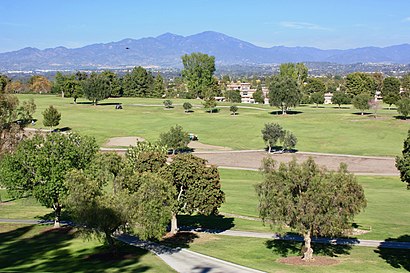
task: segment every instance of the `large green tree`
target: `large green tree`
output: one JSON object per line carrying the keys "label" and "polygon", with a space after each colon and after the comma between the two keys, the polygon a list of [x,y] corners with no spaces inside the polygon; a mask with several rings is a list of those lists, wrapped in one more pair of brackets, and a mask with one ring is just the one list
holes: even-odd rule
{"label": "large green tree", "polygon": [[122,83],[123,83],[123,95],[129,97],[153,97],[152,89],[153,87],[153,79],[152,74],[142,67],[139,66],[134,68],[131,72],[124,75]]}
{"label": "large green tree", "polygon": [[374,96],[376,89],[376,84],[375,80],[373,76],[369,74],[361,72],[353,72],[355,73],[348,74],[346,77],[346,84],[347,92],[354,96],[356,96],[360,94],[366,94],[370,96]]}
{"label": "large green tree", "polygon": [[166,92],[164,80],[160,73],[158,73],[153,82],[152,95],[152,97],[156,97],[159,98],[166,94]]}
{"label": "large green tree", "polygon": [[273,147],[277,144],[279,140],[284,138],[285,134],[285,130],[279,124],[275,123],[267,123],[261,131],[263,140],[267,144],[268,148],[268,152],[271,152],[272,148]]}
{"label": "large green tree", "polygon": [[0,163],[0,175],[1,183],[7,190],[11,196],[18,198],[29,195],[33,195],[41,204],[49,208],[53,208],[55,215],[55,227],[58,227],[60,223],[60,214],[63,206],[61,200],[63,195],[67,193],[67,189],[64,183],[67,173],[74,169],[84,169],[91,161],[98,149],[96,142],[93,138],[81,136],[75,133],[65,134],[54,133],[45,135],[35,135],[33,138],[22,141],[14,153],[6,155]]}
{"label": "large green tree", "polygon": [[303,90],[305,93],[310,94],[319,92],[324,94],[327,91],[326,86],[322,79],[318,78],[308,78],[307,81],[306,85],[304,85]]}
{"label": "large green tree", "polygon": [[308,68],[302,63],[284,63],[280,65],[279,70],[279,75],[284,78],[291,78],[296,81],[296,82],[300,88],[307,79],[308,75]]}
{"label": "large green tree", "polygon": [[175,199],[177,204],[172,214],[171,225],[171,232],[175,234],[178,230],[177,219],[177,215],[181,213],[187,214],[198,213],[205,215],[216,214],[218,209],[224,201],[224,193],[221,189],[220,178],[218,170],[215,166],[208,166],[206,160],[197,157],[191,154],[179,154],[173,158],[172,162],[164,168],[163,175],[174,185],[176,192]]}
{"label": "large green tree", "polygon": [[215,84],[215,79],[214,81],[213,75],[215,71],[215,57],[205,54],[197,52],[197,53],[186,54],[181,57],[183,65],[182,76],[188,87],[188,91],[192,93],[194,97],[204,98],[207,92],[208,94],[210,89],[212,89]]}
{"label": "large green tree", "polygon": [[366,201],[363,188],[359,184],[354,176],[347,171],[346,165],[342,164],[337,172],[328,172],[324,169],[319,167],[311,158],[300,164],[294,159],[287,164],[283,163],[276,169],[275,161],[269,158],[264,160],[263,164],[264,176],[264,181],[256,186],[256,190],[259,200],[259,211],[261,219],[273,223],[288,226],[304,236],[303,260],[312,260],[314,251],[311,247],[311,236],[338,236],[350,229],[354,215],[358,214],[366,205]]}
{"label": "large green tree", "polygon": [[83,85],[83,89],[84,95],[88,100],[92,101],[94,105],[97,105],[99,101],[109,98],[110,94],[111,94],[112,88],[111,78],[105,73],[106,74],[100,73],[102,74],[92,73],[89,78],[84,81],[82,87]]}
{"label": "large green tree", "polygon": [[396,102],[397,108],[398,113],[402,115],[406,120],[409,115],[410,115],[410,98],[408,97],[402,97],[401,99]]}
{"label": "large green tree", "polygon": [[400,80],[395,77],[388,77],[383,80],[382,90],[383,102],[387,104],[389,104],[389,110],[392,104],[396,104],[397,102],[400,98],[400,88],[401,84]]}
{"label": "large green tree", "polygon": [[258,103],[263,104],[265,99],[262,89],[262,88],[261,84],[258,84],[257,87],[256,91],[252,94],[254,95],[252,96],[256,103]]}
{"label": "large green tree", "polygon": [[290,107],[294,107],[298,105],[300,101],[301,97],[301,92],[296,80],[292,78],[288,77],[285,78],[281,77],[276,77],[276,79],[270,84],[269,89],[269,101],[271,106],[275,106],[281,109],[282,114],[286,114],[287,109]]}
{"label": "large green tree", "polygon": [[407,137],[404,141],[403,146],[402,155],[396,157],[396,167],[399,171],[401,180],[405,183],[407,183],[407,189],[410,190],[410,131],[409,129],[407,136]]}

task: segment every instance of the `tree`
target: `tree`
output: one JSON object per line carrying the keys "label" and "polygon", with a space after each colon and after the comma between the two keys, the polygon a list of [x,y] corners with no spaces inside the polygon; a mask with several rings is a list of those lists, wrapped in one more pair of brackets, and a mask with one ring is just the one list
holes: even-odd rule
{"label": "tree", "polygon": [[48,126],[52,128],[53,127],[59,125],[59,123],[61,119],[61,113],[57,112],[59,111],[51,105],[46,109],[45,110],[42,114],[43,114],[43,122],[44,126]]}
{"label": "tree", "polygon": [[284,134],[282,148],[284,150],[290,150],[294,149],[297,143],[297,139],[295,135],[291,132],[289,131],[285,131],[285,136]]}
{"label": "tree", "polygon": [[253,99],[254,99],[256,103],[260,103],[263,104],[265,100],[265,98],[262,90],[262,86],[259,84],[258,83],[256,91],[253,94]]}
{"label": "tree", "polygon": [[230,108],[230,112],[233,113],[231,114],[235,116],[237,114],[238,108],[236,105],[231,105]]}
{"label": "tree", "polygon": [[279,69],[279,73],[280,77],[285,78],[291,78],[296,81],[296,82],[299,87],[303,85],[303,83],[307,80],[308,72],[308,68],[302,63],[284,63],[280,65]]}
{"label": "tree", "polygon": [[283,139],[285,135],[285,131],[283,129],[279,124],[275,123],[267,123],[263,129],[261,130],[262,134],[262,137],[264,141],[268,146],[268,152],[270,153],[272,149],[272,147],[276,146],[276,145],[280,139]]}
{"label": "tree", "polygon": [[399,171],[400,173],[400,177],[402,182],[407,183],[407,189],[410,190],[410,131],[409,129],[407,137],[404,141],[403,145],[402,156],[397,156],[396,159],[396,167]]}
{"label": "tree", "polygon": [[296,81],[292,78],[284,78],[278,77],[269,87],[269,100],[271,106],[275,106],[281,109],[282,114],[286,114],[287,109],[290,107],[294,107],[298,105],[301,97],[301,93]]}
{"label": "tree", "polygon": [[369,103],[369,102],[371,99],[370,95],[367,93],[362,93],[355,96],[352,101],[353,106],[357,109],[361,111],[361,115],[364,115],[364,111],[370,108]]}
{"label": "tree", "polygon": [[303,260],[308,261],[313,258],[313,251],[311,247],[311,236],[338,236],[351,228],[351,222],[354,216],[360,212],[366,205],[363,187],[359,185],[354,176],[347,171],[346,165],[341,164],[337,172],[328,172],[324,169],[319,167],[311,157],[299,165],[295,158],[287,164],[281,163],[278,169],[275,168],[275,161],[269,158],[263,162],[264,181],[256,186],[256,190],[259,200],[259,214],[263,221],[270,221],[276,224],[287,225],[304,236]]}
{"label": "tree", "polygon": [[55,227],[59,227],[60,223],[60,214],[63,207],[62,198],[67,192],[67,188],[64,184],[67,174],[74,169],[85,169],[97,152],[98,146],[93,138],[85,137],[74,133],[70,134],[55,134],[37,135],[30,139],[23,140],[13,154],[6,155],[0,163],[0,176],[2,179],[2,183],[12,197],[19,198],[29,195],[33,195],[42,205],[53,209],[55,213]]}
{"label": "tree", "polygon": [[377,118],[377,112],[381,107],[380,101],[379,101],[374,98],[368,101],[369,108],[372,109],[374,114],[374,118]]}
{"label": "tree", "polygon": [[38,75],[33,75],[29,80],[29,88],[30,92],[39,93],[48,93],[51,91],[52,85],[52,84],[46,77]]}
{"label": "tree", "polygon": [[175,198],[177,205],[172,213],[171,226],[171,232],[175,234],[178,230],[177,219],[177,215],[181,213],[189,214],[196,213],[205,215],[216,214],[218,209],[224,201],[224,193],[221,189],[220,178],[218,170],[215,166],[207,166],[207,161],[190,154],[179,154],[173,158],[172,162],[164,168],[163,175],[174,185],[176,192]]}
{"label": "tree", "polygon": [[166,93],[165,86],[163,78],[160,73],[158,73],[153,82],[153,86],[152,97],[156,97],[159,98],[163,96]]}
{"label": "tree", "polygon": [[217,104],[215,99],[213,98],[208,98],[210,99],[205,99],[204,103],[203,104],[205,109],[208,113],[212,113],[216,111],[216,108]]}
{"label": "tree", "polygon": [[324,95],[325,94],[320,92],[316,92],[311,94],[310,99],[312,103],[316,104],[316,107],[317,109],[319,104],[323,104],[325,100]]}
{"label": "tree", "polygon": [[341,105],[350,104],[351,102],[350,96],[344,92],[342,91],[335,91],[333,94],[332,99],[331,99],[333,104],[337,104],[340,110]]}
{"label": "tree", "polygon": [[405,91],[409,92],[410,90],[410,73],[409,73],[405,75],[404,75],[401,80],[401,85]]}
{"label": "tree", "polygon": [[173,126],[175,127],[171,127],[169,131],[164,133],[161,133],[159,139],[159,144],[163,146],[165,146],[171,149],[172,149],[172,154],[175,154],[178,149],[185,149],[190,141],[188,132],[183,131],[183,130],[182,126],[178,125]]}
{"label": "tree", "polygon": [[170,100],[164,100],[163,103],[165,108],[168,109],[172,108],[172,101]]}
{"label": "tree", "polygon": [[370,96],[375,94],[376,85],[374,77],[373,77],[369,74],[361,72],[353,72],[355,73],[348,74],[346,77],[346,86],[347,90],[351,95],[356,96],[360,94],[366,94]]}
{"label": "tree", "polygon": [[206,92],[208,88],[212,88],[214,81],[213,75],[215,71],[215,58],[216,57],[201,53],[192,53],[190,54],[186,54],[181,57],[183,65],[182,76],[187,85],[189,92],[192,92],[194,97],[204,98]]}
{"label": "tree", "polygon": [[139,66],[134,68],[131,72],[126,74],[123,78],[123,92],[124,96],[131,97],[153,97],[152,89],[153,87],[153,79],[152,74],[142,67]]}
{"label": "tree", "polygon": [[410,113],[410,98],[408,97],[402,97],[397,103],[396,101],[397,109],[398,113],[402,115],[406,120],[408,115],[409,117]]}
{"label": "tree", "polygon": [[192,108],[192,104],[188,102],[184,102],[183,104],[184,112],[186,113],[190,112]]}
{"label": "tree", "polygon": [[27,123],[27,121],[31,120],[36,108],[33,98],[28,101],[24,101],[21,107],[19,101],[16,96],[4,93],[0,93],[0,160],[4,154],[11,152],[15,150],[18,144],[24,137],[24,133],[23,128]]}
{"label": "tree", "polygon": [[83,89],[84,95],[88,100],[92,101],[94,105],[97,105],[99,101],[109,98],[110,95],[112,90],[112,86],[111,79],[106,74],[102,74],[92,73],[90,77],[83,82]]}
{"label": "tree", "polygon": [[326,86],[321,78],[309,78],[308,77],[307,82],[303,89],[307,94],[320,93],[324,94],[326,91]]}
{"label": "tree", "polygon": [[389,111],[392,104],[396,104],[397,102],[400,98],[400,88],[401,84],[400,80],[394,77],[388,77],[383,80],[382,90],[383,102],[389,104]]}
{"label": "tree", "polygon": [[240,91],[238,90],[226,90],[224,94],[225,96],[226,101],[234,103],[241,103],[241,98]]}
{"label": "tree", "polygon": [[0,94],[5,92],[7,86],[10,82],[10,79],[5,75],[0,74]]}

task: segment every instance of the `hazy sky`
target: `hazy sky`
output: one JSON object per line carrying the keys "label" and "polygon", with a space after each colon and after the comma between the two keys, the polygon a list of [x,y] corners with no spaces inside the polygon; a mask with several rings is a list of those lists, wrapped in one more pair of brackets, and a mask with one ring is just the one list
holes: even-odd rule
{"label": "hazy sky", "polygon": [[218,32],[265,47],[281,45],[288,46],[312,46],[324,49],[335,48],[342,49],[367,46],[387,46],[397,44],[410,43],[410,0],[309,0],[286,0],[280,1],[266,0],[57,0],[0,0],[0,52],[16,50],[30,46],[42,49],[51,47],[62,46],[72,48],[94,43],[105,43],[130,38],[154,37],[167,32],[186,36],[209,30]]}

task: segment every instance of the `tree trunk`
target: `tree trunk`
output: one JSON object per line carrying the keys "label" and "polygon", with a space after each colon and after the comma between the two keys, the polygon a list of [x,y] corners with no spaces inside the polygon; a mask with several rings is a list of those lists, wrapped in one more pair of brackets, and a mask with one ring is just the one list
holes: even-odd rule
{"label": "tree trunk", "polygon": [[61,206],[57,203],[53,205],[54,211],[55,211],[54,228],[59,228],[61,227],[60,222],[61,210]]}
{"label": "tree trunk", "polygon": [[313,250],[311,247],[311,235],[309,230],[308,232],[303,235],[304,237],[304,245],[302,248],[302,253],[303,255],[302,260],[306,261],[310,261],[313,260]]}
{"label": "tree trunk", "polygon": [[362,117],[364,114],[364,112],[361,112]]}
{"label": "tree trunk", "polygon": [[116,254],[117,250],[115,247],[114,240],[112,236],[112,232],[108,231],[105,231],[106,241],[109,247],[109,248],[112,253]]}
{"label": "tree trunk", "polygon": [[177,214],[174,212],[172,212],[171,225],[171,231],[169,231],[173,234],[176,234],[178,231],[177,218]]}

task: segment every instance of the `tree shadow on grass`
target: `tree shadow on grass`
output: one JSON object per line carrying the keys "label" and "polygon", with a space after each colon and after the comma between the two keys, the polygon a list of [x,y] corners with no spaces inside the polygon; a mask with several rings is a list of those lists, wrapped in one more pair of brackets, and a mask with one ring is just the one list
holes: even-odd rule
{"label": "tree shadow on grass", "polygon": [[372,114],[373,113],[367,112],[363,112],[363,115],[362,112],[355,112],[351,114],[361,116],[367,116]]}
{"label": "tree shadow on grass", "polygon": [[178,215],[178,222],[181,230],[204,229],[214,230],[218,232],[231,229],[234,225],[234,218],[230,217],[226,217],[221,215],[208,215],[210,216],[198,215],[191,216],[187,215]]}
{"label": "tree shadow on grass", "polygon": [[268,114],[275,115],[282,115],[280,116],[293,115],[301,114],[304,112],[294,110],[290,110],[286,111],[287,112],[283,115],[281,110],[276,110],[271,112]]}
{"label": "tree shadow on grass", "polygon": [[[301,250],[304,243],[299,241],[279,240],[268,240],[264,243],[268,249],[271,249],[274,253],[278,254],[283,257],[298,255],[302,255]],[[338,255],[349,254],[352,247],[351,245],[336,245],[330,244],[312,243],[312,248],[315,255],[320,255],[334,257],[338,257]]]}
{"label": "tree shadow on grass", "polygon": [[408,120],[408,117],[400,116],[399,116],[394,116],[394,118],[400,120],[405,120],[403,121]]}
{"label": "tree shadow on grass", "polygon": [[378,248],[374,252],[378,254],[380,258],[384,259],[388,264],[397,269],[403,268],[408,271],[410,271],[410,250],[408,249],[386,248],[390,247],[390,243],[395,241],[400,242],[410,242],[410,235],[405,234],[397,238],[389,238],[382,242]]}
{"label": "tree shadow on grass", "polygon": [[176,234],[172,236],[166,236],[160,243],[169,247],[176,248],[174,247],[185,248],[189,248],[189,244],[193,242],[196,238],[200,237],[196,234],[192,232],[186,231],[181,231]]}
{"label": "tree shadow on grass", "polygon": [[[90,248],[84,247],[80,244],[76,243],[76,247],[72,247],[72,241],[76,236],[76,231],[71,227],[65,227],[58,229],[54,229],[47,227],[36,227],[32,225],[22,227],[6,232],[0,233],[0,268],[3,270],[26,272],[24,271],[47,272],[105,272],[105,270],[116,269],[138,263],[141,256],[145,255],[147,251],[131,247],[125,250],[121,246],[120,254],[116,256],[107,251],[105,247],[101,246]],[[137,265],[133,272],[146,272],[150,267]]]}

